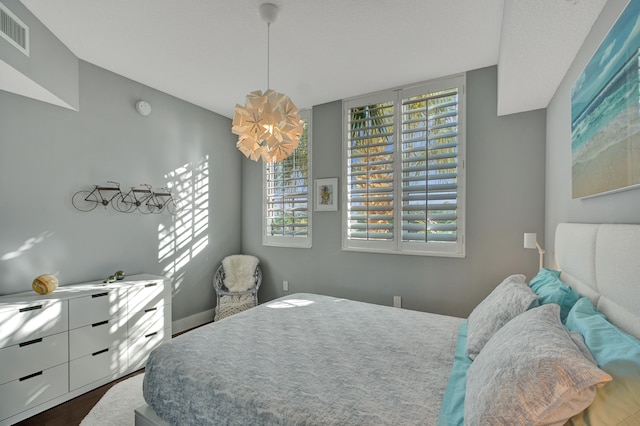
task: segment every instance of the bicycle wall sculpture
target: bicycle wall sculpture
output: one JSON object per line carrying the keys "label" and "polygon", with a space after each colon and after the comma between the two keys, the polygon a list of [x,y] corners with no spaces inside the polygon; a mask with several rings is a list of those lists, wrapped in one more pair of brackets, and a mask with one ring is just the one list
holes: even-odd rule
{"label": "bicycle wall sculpture", "polygon": [[108,181],[106,185],[94,185],[93,190],[81,190],[75,193],[72,197],[72,204],[78,211],[87,212],[94,210],[98,205],[102,205],[106,209],[109,205],[116,211],[124,213],[130,213],[136,210],[144,214],[149,214],[153,213],[158,214],[166,211],[172,215],[178,214],[183,206],[182,202],[174,198],[169,188],[161,188],[157,190],[152,189],[151,185],[143,184],[137,187],[133,187],[127,192],[122,191],[118,182]]}

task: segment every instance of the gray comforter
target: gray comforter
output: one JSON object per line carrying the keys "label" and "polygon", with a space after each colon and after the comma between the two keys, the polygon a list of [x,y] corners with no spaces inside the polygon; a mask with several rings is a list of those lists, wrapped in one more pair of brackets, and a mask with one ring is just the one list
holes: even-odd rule
{"label": "gray comforter", "polygon": [[310,294],[295,294],[265,304],[179,336],[156,349],[148,360],[144,382],[144,398],[158,415],[172,425],[329,425],[382,425],[435,424],[453,362],[460,319]]}

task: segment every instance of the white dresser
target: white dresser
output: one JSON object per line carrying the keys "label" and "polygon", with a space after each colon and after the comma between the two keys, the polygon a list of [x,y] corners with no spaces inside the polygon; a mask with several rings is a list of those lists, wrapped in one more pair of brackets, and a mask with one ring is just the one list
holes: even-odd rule
{"label": "white dresser", "polygon": [[91,283],[62,286],[52,293],[44,296],[29,292],[0,297],[0,426],[9,425],[29,417],[143,367],[150,352],[162,342],[171,338],[171,285],[166,277],[142,274],[109,284]]}

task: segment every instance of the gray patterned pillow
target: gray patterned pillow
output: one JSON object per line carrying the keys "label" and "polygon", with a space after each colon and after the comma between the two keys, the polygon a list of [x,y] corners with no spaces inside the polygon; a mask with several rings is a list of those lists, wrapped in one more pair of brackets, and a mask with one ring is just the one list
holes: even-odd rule
{"label": "gray patterned pillow", "polygon": [[473,310],[468,319],[467,354],[472,360],[476,357],[490,338],[505,324],[513,318],[532,307],[538,306],[538,298],[525,282],[526,277],[520,274],[509,276],[500,284]]}
{"label": "gray patterned pillow", "polygon": [[580,336],[570,334],[562,325],[560,319],[560,307],[555,304],[547,304],[523,313],[500,329],[486,345],[468,369],[464,413],[465,425],[531,425],[535,424],[562,425],[573,415],[585,409],[595,398],[596,387],[612,379],[608,374],[597,368],[593,357],[589,355]]}

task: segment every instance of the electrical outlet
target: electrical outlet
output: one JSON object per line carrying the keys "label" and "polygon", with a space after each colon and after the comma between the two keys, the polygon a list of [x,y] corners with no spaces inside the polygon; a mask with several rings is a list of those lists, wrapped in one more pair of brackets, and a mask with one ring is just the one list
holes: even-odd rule
{"label": "electrical outlet", "polygon": [[283,291],[288,291],[289,289],[289,285],[288,281],[283,281],[282,286]]}
{"label": "electrical outlet", "polygon": [[394,296],[393,299],[393,306],[397,308],[401,308],[401,296]]}

